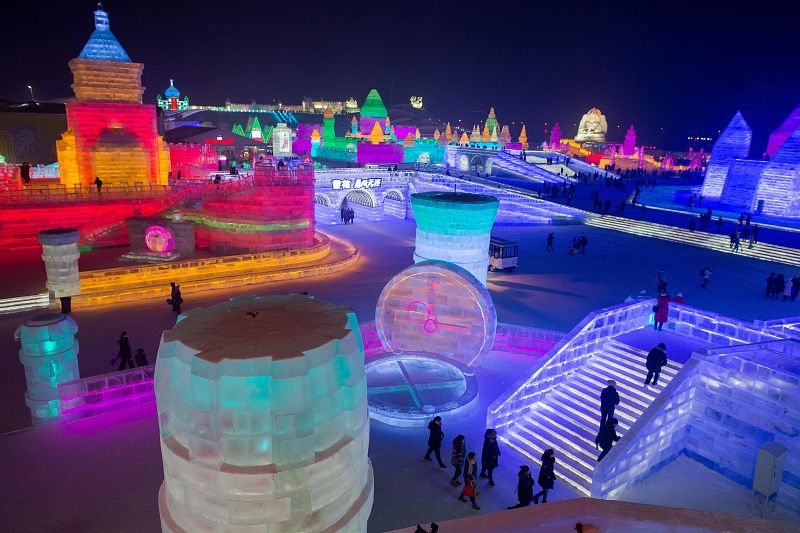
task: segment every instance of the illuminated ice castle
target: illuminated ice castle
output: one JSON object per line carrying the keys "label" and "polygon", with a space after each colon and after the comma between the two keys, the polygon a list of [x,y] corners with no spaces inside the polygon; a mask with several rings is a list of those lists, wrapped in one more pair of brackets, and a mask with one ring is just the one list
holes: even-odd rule
{"label": "illuminated ice castle", "polygon": [[142,105],[143,88],[141,84],[143,65],[132,61],[110,29],[108,15],[99,3],[94,15],[95,29],[79,56],[68,63],[74,78],[73,89],[76,99],[66,103],[68,129],[56,143],[62,185],[88,187],[97,176],[106,184],[166,184],[170,165],[168,150],[157,130],[155,105]]}
{"label": "illuminated ice castle", "polygon": [[752,139],[752,131],[742,115],[738,111],[714,145],[703,186],[702,195],[707,198],[719,200],[722,204],[758,213],[781,217],[800,217],[800,107],[798,107],[770,137],[767,155],[763,160],[747,159]]}

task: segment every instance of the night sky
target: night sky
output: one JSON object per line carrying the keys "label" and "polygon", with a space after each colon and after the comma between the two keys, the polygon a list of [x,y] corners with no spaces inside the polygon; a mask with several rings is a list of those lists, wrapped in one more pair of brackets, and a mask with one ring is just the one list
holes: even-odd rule
{"label": "night sky", "polygon": [[[298,103],[303,96],[363,100],[370,88],[377,88],[387,104],[407,102],[410,95],[422,95],[427,109],[437,118],[471,125],[486,116],[489,106],[495,106],[501,124],[515,122],[511,132],[516,136],[520,122],[526,123],[531,141],[543,141],[545,124],[560,121],[565,137],[574,135],[574,125],[591,106],[599,107],[608,118],[611,141],[635,123],[641,143],[686,150],[686,136],[716,136],[739,108],[754,130],[754,152],[763,150],[768,135],[800,101],[800,70],[797,59],[799,7],[785,8],[771,2],[526,2],[374,1],[367,2],[253,1],[150,1],[109,0],[104,3],[114,33],[134,61],[144,63],[145,100],[152,103],[174,77],[176,86],[196,104],[222,104],[227,97],[236,102]],[[69,59],[77,56],[92,30],[95,1],[76,0],[67,2],[10,2],[3,5],[0,58],[0,99],[28,100],[27,84],[33,86],[37,100],[71,97]]]}

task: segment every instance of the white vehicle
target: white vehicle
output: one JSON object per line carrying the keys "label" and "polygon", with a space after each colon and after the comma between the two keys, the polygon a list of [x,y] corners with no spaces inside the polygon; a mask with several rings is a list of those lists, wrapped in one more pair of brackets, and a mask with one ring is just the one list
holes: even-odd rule
{"label": "white vehicle", "polygon": [[489,271],[502,270],[512,270],[518,266],[519,243],[491,235],[489,250]]}

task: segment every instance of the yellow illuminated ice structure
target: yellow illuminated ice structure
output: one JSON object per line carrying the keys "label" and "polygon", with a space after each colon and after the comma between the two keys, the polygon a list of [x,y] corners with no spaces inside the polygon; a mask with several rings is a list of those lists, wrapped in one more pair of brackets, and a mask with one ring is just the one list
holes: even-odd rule
{"label": "yellow illuminated ice structure", "polygon": [[498,134],[496,126],[492,131],[490,142],[497,143],[498,141]]}
{"label": "yellow illuminated ice structure", "polygon": [[380,123],[376,121],[370,134],[370,140],[373,145],[382,143],[384,139],[384,135],[381,129]]}
{"label": "yellow illuminated ice structure", "polygon": [[465,130],[465,132],[463,132],[459,140],[459,145],[463,146],[467,146],[469,144],[470,140]]}
{"label": "yellow illuminated ice structure", "polygon": [[469,272],[455,264],[443,261],[424,261],[407,268],[390,280],[381,293],[376,310],[376,330],[386,351],[418,353],[422,352],[442,355],[470,366],[478,364],[491,350],[494,340],[497,322],[496,312],[487,289]]}
{"label": "yellow illuminated ice structure", "polygon": [[319,143],[320,139],[320,135],[319,130],[315,129],[312,131],[311,138],[311,142],[314,142]]}
{"label": "yellow illuminated ice structure", "polygon": [[481,134],[479,129],[477,125],[475,125],[470,136],[470,141],[473,142],[480,142],[481,140]]}
{"label": "yellow illuminated ice structure", "polygon": [[522,129],[519,138],[519,142],[522,146],[522,150],[527,150],[529,146],[526,132],[526,128],[523,124]]}
{"label": "yellow illuminated ice structure", "polygon": [[485,124],[481,135],[481,141],[484,142],[489,142],[491,138],[491,135],[489,129],[488,124]]}
{"label": "yellow illuminated ice structure", "polygon": [[80,280],[78,262],[79,255],[78,244],[80,234],[78,230],[66,228],[57,228],[38,232],[38,240],[43,250],[42,258],[45,263],[47,278],[47,288],[57,298],[76,296],[80,293]]}
{"label": "yellow illuminated ice structure", "polygon": [[439,140],[441,136],[440,130],[437,127],[434,132],[434,138],[435,140]]}
{"label": "yellow illuminated ice structure", "polygon": [[45,314],[29,319],[16,330],[14,337],[22,344],[18,355],[25,369],[27,390],[25,396],[26,403],[30,409],[34,425],[57,418],[59,414],[59,405],[58,384],[80,378],[77,356],[80,348],[74,334],[79,330],[73,319],[63,314]]}
{"label": "yellow illuminated ice structure", "polygon": [[410,131],[403,141],[403,145],[406,147],[413,147],[415,143],[415,138],[414,136]]}
{"label": "yellow illuminated ice structure", "polygon": [[417,129],[416,127],[414,135],[416,139],[420,139],[421,137],[421,133],[418,127]]}
{"label": "yellow illuminated ice structure", "polygon": [[446,126],[445,133],[445,137],[446,137],[449,142],[453,139],[453,135],[451,125],[449,121]]}
{"label": "yellow illuminated ice structure", "polygon": [[159,507],[163,532],[214,532],[241,533],[259,531],[365,532],[373,498],[372,469],[368,458],[369,432],[363,346],[357,319],[351,310],[301,295],[238,298],[207,308],[194,308],[171,330],[164,332],[156,363],[155,382],[165,480],[159,492]]}

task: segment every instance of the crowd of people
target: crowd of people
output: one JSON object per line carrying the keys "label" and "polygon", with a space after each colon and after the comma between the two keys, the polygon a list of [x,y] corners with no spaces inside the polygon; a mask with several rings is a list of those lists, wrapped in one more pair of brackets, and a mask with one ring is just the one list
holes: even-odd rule
{"label": "crowd of people", "polygon": [[126,331],[122,331],[119,340],[117,341],[119,346],[117,356],[111,362],[112,366],[119,365],[117,369],[119,371],[136,367],[141,367],[149,365],[146,354],[143,348],[138,348],[134,357],[129,338]]}
{"label": "crowd of people", "polygon": [[773,271],[768,277],[766,281],[766,287],[765,296],[769,298],[778,299],[782,296],[784,301],[796,301],[797,297],[800,292],[800,276],[796,275],[791,278],[781,273],[776,275]]}
{"label": "crowd of people", "polygon": [[[495,486],[493,472],[499,465],[500,450],[497,440],[497,431],[491,428],[485,430],[480,459],[480,471],[477,452],[468,451],[465,435],[459,434],[452,441],[450,464],[455,469],[449,483],[455,488],[461,487],[457,500],[464,502],[469,501],[473,509],[480,510],[477,500],[479,492],[478,479],[486,479],[488,486]],[[534,495],[534,482],[528,465],[522,465],[518,474],[517,495],[518,503],[507,508],[512,509],[540,503],[547,503],[547,493],[553,489],[555,478],[555,450],[549,449],[544,452],[541,459],[542,463],[537,480],[542,489]],[[434,455],[441,468],[447,468],[441,457],[441,450],[445,437],[440,416],[436,416],[428,424],[429,437],[425,460],[432,461]]]}

